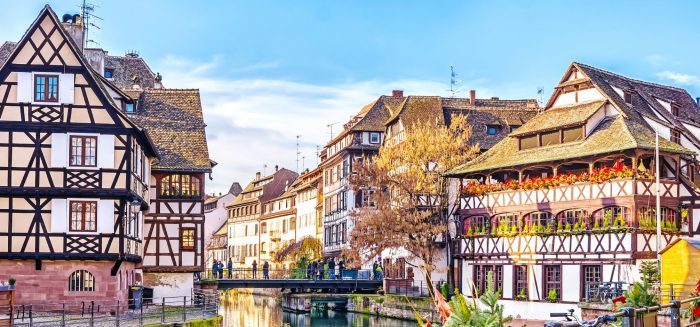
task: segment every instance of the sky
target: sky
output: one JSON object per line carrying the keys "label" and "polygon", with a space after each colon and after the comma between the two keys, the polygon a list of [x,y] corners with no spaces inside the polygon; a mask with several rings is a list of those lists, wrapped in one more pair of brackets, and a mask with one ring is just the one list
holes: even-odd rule
{"label": "sky", "polygon": [[[638,79],[686,88],[694,96],[700,96],[700,66],[697,62],[700,44],[696,38],[700,25],[700,1],[414,1],[410,0],[362,1],[228,1],[92,0],[99,18],[90,34],[96,45],[118,55],[134,50],[146,59],[153,71],[162,73],[165,87],[200,89],[208,137],[210,157],[218,163],[206,188],[209,193],[225,192],[234,180],[246,185],[258,171],[270,173],[275,165],[297,170],[296,141],[299,134],[301,168],[313,168],[317,163],[317,146],[323,146],[333,134],[364,105],[394,89],[403,89],[405,94],[450,96],[450,65],[458,72],[457,96],[467,97],[469,89],[475,89],[477,97],[538,98],[537,89],[543,87],[545,102],[571,61],[578,61]],[[0,40],[18,40],[47,1],[0,0]],[[78,12],[79,0],[48,2],[59,15]]]}

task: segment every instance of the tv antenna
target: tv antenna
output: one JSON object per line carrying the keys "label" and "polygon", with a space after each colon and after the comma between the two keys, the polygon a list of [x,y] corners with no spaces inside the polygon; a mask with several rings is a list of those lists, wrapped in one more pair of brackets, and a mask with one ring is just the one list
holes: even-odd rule
{"label": "tv antenna", "polygon": [[[296,135],[296,171],[299,172],[299,161],[300,161],[299,157],[301,153],[300,151],[300,147],[299,140],[301,136],[302,135]],[[302,164],[302,168],[303,170],[303,166]]]}
{"label": "tv antenna", "polygon": [[91,22],[92,19],[96,19],[102,22],[102,18],[94,14],[95,8],[99,6],[94,5],[96,4],[89,3],[85,0],[83,0],[82,4],[80,7],[81,12],[81,16],[83,20],[84,42],[84,48],[87,48],[89,44],[99,45],[99,43],[89,38],[89,30],[92,28],[101,29],[99,26]]}
{"label": "tv antenna", "polygon": [[539,104],[541,108],[543,104],[543,101],[544,87],[539,86],[537,90],[537,93],[539,97]]}
{"label": "tv antenna", "polygon": [[266,172],[267,164],[263,164],[263,176],[266,176]]}
{"label": "tv antenna", "polygon": [[461,80],[457,79],[458,76],[453,65],[450,65],[450,90],[451,97],[455,97],[458,91],[458,87],[460,83],[461,85]]}
{"label": "tv antenna", "polygon": [[302,171],[306,170],[305,169],[305,156],[302,156]]}
{"label": "tv antenna", "polygon": [[317,165],[321,164],[320,163],[320,146],[318,145],[316,145],[316,153]]}
{"label": "tv antenna", "polygon": [[327,124],[327,126],[330,130],[330,137],[332,141],[333,138],[333,126],[339,123],[340,122],[332,122],[334,123]]}

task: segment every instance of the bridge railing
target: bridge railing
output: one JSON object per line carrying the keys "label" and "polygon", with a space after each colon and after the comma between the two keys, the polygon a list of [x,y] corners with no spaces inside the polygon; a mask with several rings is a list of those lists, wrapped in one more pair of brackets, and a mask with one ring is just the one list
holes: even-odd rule
{"label": "bridge railing", "polygon": [[271,269],[266,272],[259,268],[254,270],[251,268],[238,268],[230,269],[224,268],[213,273],[211,268],[206,270],[201,274],[201,279],[222,279],[245,280],[280,279],[295,279],[318,280],[383,280],[379,274],[373,274],[371,270],[356,269],[330,270],[287,269]]}

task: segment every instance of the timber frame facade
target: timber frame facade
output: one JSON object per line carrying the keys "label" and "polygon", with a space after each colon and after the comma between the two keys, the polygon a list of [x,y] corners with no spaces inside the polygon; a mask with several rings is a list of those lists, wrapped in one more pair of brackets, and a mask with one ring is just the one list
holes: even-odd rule
{"label": "timber frame facade", "polygon": [[[639,280],[639,265],[644,260],[656,258],[657,242],[663,247],[681,236],[695,237],[699,231],[698,180],[696,157],[700,144],[695,127],[700,118],[698,105],[685,90],[631,79],[580,63],[573,63],[567,70],[543,112],[535,117],[476,159],[457,168],[447,175],[458,182],[459,211],[455,218],[459,223],[458,251],[451,256],[461,280],[456,286],[472,295],[485,288],[487,275],[491,273],[509,309],[519,313],[530,312],[522,318],[546,319],[548,312],[560,311],[587,298],[587,287],[598,287],[604,283],[629,283]],[[659,130],[662,239],[656,239],[654,128]],[[469,288],[471,279],[477,289]]]}
{"label": "timber frame facade", "polygon": [[[144,131],[127,117],[121,110],[123,98],[110,92],[84,58],[81,47],[74,42],[51,9],[46,5],[22,38],[3,60],[0,72],[0,248],[0,269],[17,277],[19,286],[38,282],[49,291],[54,283],[61,285],[59,294],[43,295],[58,298],[75,296],[66,289],[70,272],[60,267],[72,267],[71,261],[85,262],[86,266],[101,267],[91,273],[110,280],[99,280],[95,292],[106,297],[123,296],[127,290],[118,285],[124,273],[133,278],[135,265],[141,262],[142,241],[141,232],[142,211],[148,209],[148,170],[144,168],[157,156],[154,146]],[[36,290],[29,287],[28,291],[20,293],[19,301],[31,301],[39,298]],[[32,276],[36,280],[22,280],[22,276]],[[60,277],[47,272],[56,269]],[[145,165],[133,165],[142,161]]]}
{"label": "timber frame facade", "polygon": [[[17,302],[74,299],[126,299],[128,286],[141,283],[154,287],[154,296],[189,295],[193,272],[202,271],[204,263],[204,179],[214,165],[208,155],[199,90],[164,89],[161,83],[161,76],[152,72],[141,58],[132,53],[124,57],[109,56],[103,49],[83,49],[83,25],[80,16],[63,15],[63,21],[46,5],[19,42],[4,42],[0,50],[0,277],[14,276],[23,292]],[[72,289],[69,282],[78,268],[87,271],[84,283],[91,284],[78,290]],[[180,289],[172,289],[174,277]]]}

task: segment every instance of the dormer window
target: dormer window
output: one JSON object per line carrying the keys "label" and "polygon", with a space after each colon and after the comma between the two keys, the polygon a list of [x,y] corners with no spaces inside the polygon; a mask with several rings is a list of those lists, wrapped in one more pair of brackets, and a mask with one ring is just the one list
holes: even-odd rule
{"label": "dormer window", "polygon": [[113,78],[113,69],[105,69],[104,72],[104,77],[107,78]]}
{"label": "dormer window", "polygon": [[34,102],[58,102],[58,95],[59,79],[58,75],[34,75]]}
{"label": "dormer window", "polygon": [[510,125],[509,130],[511,131],[509,132],[514,132],[516,129],[520,127],[520,125]]}
{"label": "dormer window", "polygon": [[680,131],[676,129],[672,129],[671,132],[671,141],[675,143],[680,144],[681,142],[681,135],[682,135]]}
{"label": "dormer window", "polygon": [[498,132],[500,128],[499,126],[495,125],[487,125],[487,134],[490,135],[496,135]]}
{"label": "dormer window", "polygon": [[632,92],[630,91],[624,91],[624,99],[625,103],[630,104],[632,103]]}
{"label": "dormer window", "polygon": [[124,111],[127,113],[133,113],[135,110],[135,103],[131,102],[124,102]]}
{"label": "dormer window", "polygon": [[679,116],[679,109],[680,109],[678,105],[674,103],[672,103],[671,106],[671,111],[674,116]]}
{"label": "dormer window", "polygon": [[376,144],[380,143],[380,133],[376,132],[370,132],[369,137],[369,142],[372,144]]}

